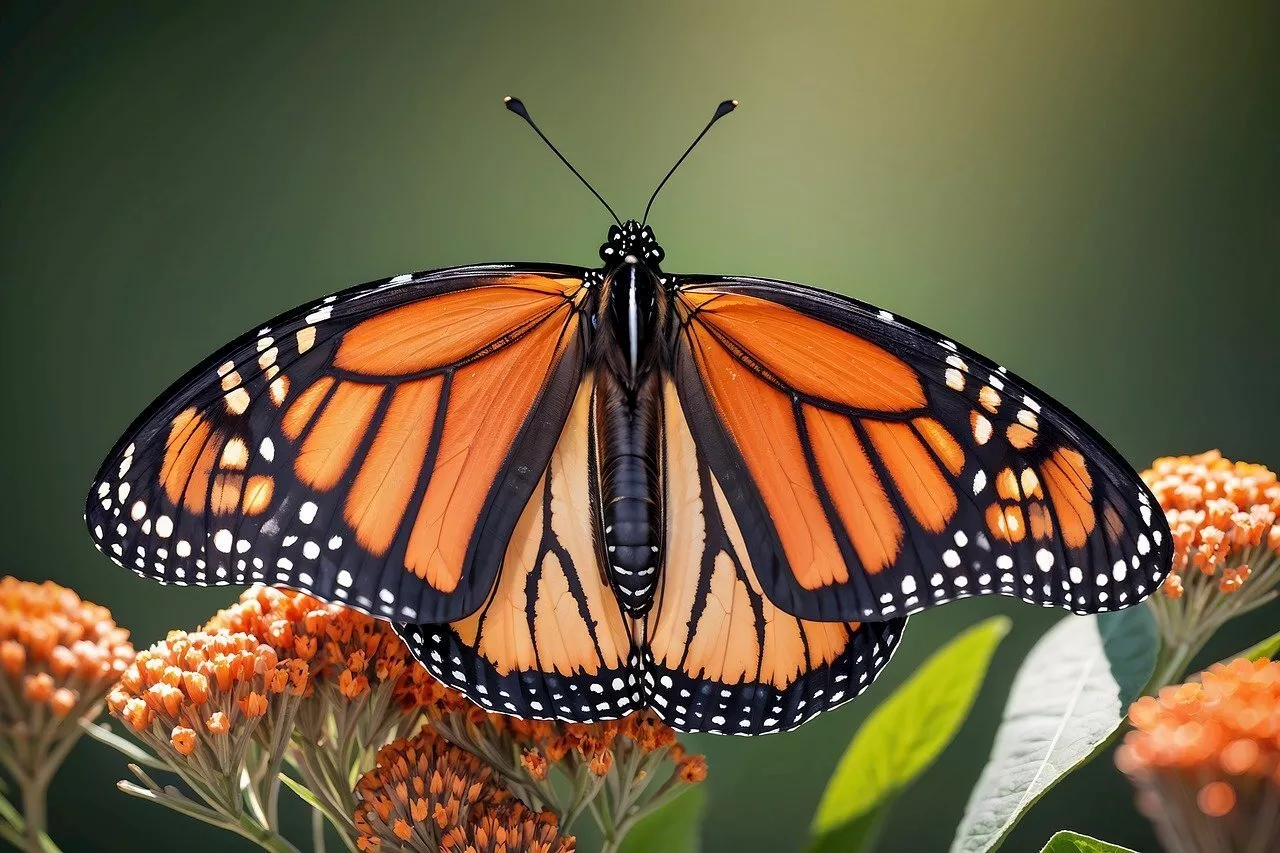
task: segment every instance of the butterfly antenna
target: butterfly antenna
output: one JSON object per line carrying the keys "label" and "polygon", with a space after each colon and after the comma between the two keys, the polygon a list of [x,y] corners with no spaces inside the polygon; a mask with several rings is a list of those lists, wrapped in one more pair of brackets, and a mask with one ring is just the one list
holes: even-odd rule
{"label": "butterfly antenna", "polygon": [[612,208],[606,201],[550,141],[534,122],[520,99],[507,95],[503,100],[506,108],[520,117],[525,121],[560,160],[599,201],[608,211],[621,228],[622,222]]}
{"label": "butterfly antenna", "polygon": [[716,122],[737,108],[740,103],[736,100],[725,100],[719,104],[712,118],[667,173],[652,194],[646,206],[642,220],[642,225],[646,223],[651,207],[659,193],[674,173]]}

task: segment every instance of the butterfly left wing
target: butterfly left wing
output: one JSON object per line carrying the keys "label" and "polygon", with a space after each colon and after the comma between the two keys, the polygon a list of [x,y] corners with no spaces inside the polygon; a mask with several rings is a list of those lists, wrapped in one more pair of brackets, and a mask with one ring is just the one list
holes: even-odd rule
{"label": "butterfly left wing", "polygon": [[592,380],[590,375],[582,384],[549,463],[513,531],[496,584],[484,605],[469,618],[442,625],[396,624],[396,630],[419,661],[441,681],[463,693],[486,710],[527,718],[588,722],[618,718],[644,707],[630,630],[605,575],[593,531],[599,508],[594,505],[590,451]]}
{"label": "butterfly left wing", "polygon": [[426,621],[459,619],[488,599],[506,540],[548,460],[586,362],[579,306],[585,295],[583,271],[572,267],[462,267],[398,277],[357,287],[283,315],[229,345],[179,380],[138,419],[108,456],[89,496],[85,517],[99,550],[139,574],[165,583],[203,585],[261,582],[296,588],[376,615]]}
{"label": "butterfly left wing", "polygon": [[1169,571],[1172,544],[1166,523],[1147,487],[1117,453],[1090,428],[1042,392],[993,363],[933,332],[852,299],[774,280],[678,278],[676,308],[681,330],[673,367],[681,405],[738,520],[764,594],[785,612],[816,620],[886,619],[973,594],[998,593],[1082,613],[1129,607],[1154,592]]}
{"label": "butterfly left wing", "polygon": [[670,725],[678,730],[754,735],[793,729],[820,713],[844,704],[866,690],[887,663],[905,630],[906,618],[877,622],[817,622],[797,618],[777,608],[764,593],[752,554],[744,540],[744,529],[702,447],[695,439],[673,384],[665,384],[663,412],[666,548],[652,610],[645,621],[643,677],[649,704]]}

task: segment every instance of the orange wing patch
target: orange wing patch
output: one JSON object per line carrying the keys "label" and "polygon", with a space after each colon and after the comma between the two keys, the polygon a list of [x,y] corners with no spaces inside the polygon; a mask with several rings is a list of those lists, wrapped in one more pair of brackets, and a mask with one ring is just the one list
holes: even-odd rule
{"label": "orange wing patch", "polygon": [[[697,449],[672,385],[665,387],[667,501],[666,559],[648,633],[651,652],[658,665],[687,673],[690,677],[730,684],[759,681],[784,690],[807,671],[834,661],[847,646],[850,636],[845,623],[809,622],[782,613],[765,597],[747,554],[738,524],[718,483],[710,473],[711,493],[707,495],[700,477]],[[719,518],[728,543],[714,555],[708,591],[700,596],[704,548],[718,547],[708,528],[708,518]],[[855,630],[859,623],[846,623]]]}
{"label": "orange wing patch", "polygon": [[371,376],[399,376],[431,370],[481,356],[541,321],[566,304],[566,299],[581,285],[581,279],[560,279],[534,275],[516,275],[485,285],[446,294],[381,313],[357,325],[345,334],[335,357],[336,367]]}
{"label": "orange wing patch", "polygon": [[903,542],[904,528],[850,420],[846,417],[807,405],[804,410],[806,424],[820,472],[835,504],[855,550],[866,571],[875,574],[897,560]]}
{"label": "orange wing patch", "polygon": [[295,471],[302,482],[322,492],[332,489],[339,481],[351,463],[361,442],[369,428],[384,391],[383,386],[341,381],[307,434],[295,461]]}
{"label": "orange wing patch", "polygon": [[779,304],[741,294],[692,291],[681,295],[688,308],[696,310],[698,322],[732,341],[750,341],[750,358],[790,387],[806,395],[821,398],[852,408],[881,412],[905,412],[926,406],[925,394],[915,371],[891,353],[871,342]]}
{"label": "orange wing patch", "polygon": [[743,366],[726,349],[708,335],[694,333],[700,366],[713,402],[747,464],[774,522],[793,573],[806,590],[848,581],[848,573],[808,470],[791,400]]}
{"label": "orange wing patch", "polygon": [[296,399],[286,412],[282,421],[282,430],[285,436],[291,440],[297,440],[310,423],[320,405],[327,397],[334,383],[334,378],[325,376],[318,379],[300,395]]}
{"label": "orange wing patch", "polygon": [[1083,457],[1078,451],[1067,448],[1057,448],[1040,467],[1040,472],[1054,506],[1063,540],[1071,548],[1082,548],[1097,522],[1092,503],[1093,478],[1085,466]]}
{"label": "orange wing patch", "polygon": [[933,533],[942,532],[958,507],[958,499],[949,481],[935,463],[929,452],[908,423],[864,420],[863,425],[872,443],[912,514],[925,529]]}
{"label": "orange wing patch", "polygon": [[403,518],[424,467],[443,386],[443,377],[435,376],[403,384],[396,390],[366,459],[360,469],[345,503],[345,518],[352,527],[360,544],[377,556],[386,553],[402,524]]}
{"label": "orange wing patch", "polygon": [[[194,408],[188,408],[177,415],[171,423],[163,461],[159,475],[159,480],[170,500],[175,504],[184,504],[189,509],[197,512],[203,510],[209,474],[212,470],[212,462],[205,463],[205,450],[214,438],[212,427]],[[217,442],[220,451],[221,441]]]}
{"label": "orange wing patch", "polygon": [[486,605],[474,615],[451,625],[460,640],[483,656],[501,676],[520,671],[595,675],[600,671],[624,668],[630,647],[630,636],[598,562],[592,534],[593,516],[589,502],[588,432],[591,382],[583,383],[547,470],[521,516],[508,547],[498,581]]}
{"label": "orange wing patch", "polygon": [[442,592],[451,593],[458,585],[472,532],[487,495],[487,489],[473,488],[470,483],[490,484],[505,461],[513,441],[569,341],[578,331],[576,313],[567,326],[547,321],[513,343],[458,370],[443,429],[437,461],[413,527],[405,559],[405,567]]}

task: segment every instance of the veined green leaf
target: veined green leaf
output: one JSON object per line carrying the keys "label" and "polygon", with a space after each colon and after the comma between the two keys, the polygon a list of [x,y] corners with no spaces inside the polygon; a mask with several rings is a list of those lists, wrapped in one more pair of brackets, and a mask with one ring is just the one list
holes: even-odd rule
{"label": "veined green leaf", "polygon": [[926,768],[950,742],[965,719],[980,688],[996,646],[1009,630],[1010,621],[1004,617],[994,617],[972,627],[931,656],[903,685],[873,711],[854,736],[829,781],[810,828],[816,849],[831,848],[832,834],[839,834],[839,850],[869,849],[876,827],[892,800]]}
{"label": "veined green leaf", "polygon": [[1041,853],[1136,853],[1133,850],[1070,831],[1063,830],[1056,833],[1042,849]]}
{"label": "veined green leaf", "polygon": [[983,853],[998,847],[1024,813],[1058,781],[1105,746],[1120,726],[1129,705],[1139,694],[1153,673],[1159,645],[1157,630],[1148,607],[1137,607],[1097,616],[1063,618],[1036,644],[1017,673],[991,755],[971,796],[951,849],[952,853]]}
{"label": "veined green leaf", "polygon": [[663,851],[667,853],[697,853],[701,849],[700,838],[701,823],[706,801],[705,785],[693,785],[686,791],[644,817],[627,833],[618,853],[648,853],[652,851]]}

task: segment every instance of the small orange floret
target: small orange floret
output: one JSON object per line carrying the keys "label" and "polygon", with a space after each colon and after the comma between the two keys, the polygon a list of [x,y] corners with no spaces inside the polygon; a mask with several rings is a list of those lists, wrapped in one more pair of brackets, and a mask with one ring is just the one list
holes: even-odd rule
{"label": "small orange floret", "polygon": [[702,755],[686,757],[680,763],[677,771],[678,777],[681,781],[691,784],[701,783],[706,780],[708,773],[707,763]]}
{"label": "small orange floret", "polygon": [[1197,804],[1203,813],[1211,817],[1220,818],[1230,813],[1236,802],[1236,793],[1229,783],[1222,781],[1213,781],[1202,787],[1197,796]]}
{"label": "small orange floret", "polygon": [[218,735],[225,734],[230,730],[230,723],[227,716],[224,712],[219,711],[211,715],[206,721],[206,729],[212,734]]}
{"label": "small orange floret", "polygon": [[268,709],[268,703],[265,696],[256,692],[251,692],[240,700],[238,704],[242,712],[246,717],[251,718],[264,716]]}
{"label": "small orange floret", "polygon": [[50,706],[54,714],[59,718],[65,718],[75,707],[80,699],[77,692],[68,688],[62,687],[55,690],[49,701]]}
{"label": "small orange floret", "polygon": [[178,726],[173,728],[170,738],[170,744],[176,752],[185,757],[190,755],[195,751],[196,745],[196,732],[190,728]]}

